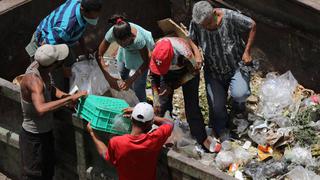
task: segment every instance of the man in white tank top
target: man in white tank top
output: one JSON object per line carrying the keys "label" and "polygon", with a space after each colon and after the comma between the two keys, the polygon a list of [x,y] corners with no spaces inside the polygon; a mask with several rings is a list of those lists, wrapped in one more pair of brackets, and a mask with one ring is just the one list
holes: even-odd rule
{"label": "man in white tank top", "polygon": [[[21,103],[23,115],[23,119],[22,128],[19,141],[22,161],[22,179],[52,179],[54,172],[54,145],[52,132],[53,124],[53,120],[52,111],[69,104],[77,101],[78,98],[86,95],[86,91],[79,92],[73,95],[69,95],[63,92],[51,85],[50,72],[61,65],[64,59],[68,56],[69,50],[67,45],[63,44],[59,45],[44,45],[38,48],[34,56],[35,60],[28,68],[20,84],[21,90]],[[51,95],[53,95],[59,100],[51,100]]]}

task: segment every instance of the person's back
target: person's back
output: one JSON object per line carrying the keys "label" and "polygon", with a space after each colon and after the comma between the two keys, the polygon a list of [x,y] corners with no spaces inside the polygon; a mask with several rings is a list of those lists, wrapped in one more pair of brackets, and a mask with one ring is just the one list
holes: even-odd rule
{"label": "person's back", "polygon": [[[132,113],[132,129],[131,134],[128,134],[111,138],[107,147],[104,143],[97,138],[90,126],[89,123],[87,127],[98,150],[105,160],[109,162],[116,167],[120,180],[124,179],[126,180],[130,179],[134,180],[139,179],[145,179],[149,180],[156,179],[156,168],[158,157],[162,147],[173,130],[173,124],[171,121],[164,118],[154,117],[153,107],[146,103],[140,103],[132,110],[125,110],[125,113],[130,114]],[[147,133],[151,129],[153,122],[160,127],[152,132]]]}
{"label": "person's back", "polygon": [[153,132],[145,134],[142,134],[138,136],[134,136],[129,134],[112,138],[109,142],[108,150],[108,154],[104,157],[116,167],[119,174],[119,179],[156,179],[156,168],[158,157],[162,147],[167,139],[170,135],[172,130],[172,126],[167,124],[161,126]]}

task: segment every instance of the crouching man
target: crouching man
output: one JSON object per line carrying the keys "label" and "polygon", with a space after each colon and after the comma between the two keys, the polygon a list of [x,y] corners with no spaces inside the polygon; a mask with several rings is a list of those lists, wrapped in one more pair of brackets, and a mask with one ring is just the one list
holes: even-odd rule
{"label": "crouching man", "polygon": [[[196,139],[199,144],[203,145],[204,148],[210,152],[216,152],[220,150],[218,144],[209,137],[206,133],[204,121],[199,105],[199,83],[200,79],[199,70],[202,65],[202,59],[198,49],[192,41],[176,37],[167,37],[159,40],[156,44],[150,62],[150,76],[154,99],[154,104],[156,111],[160,116],[164,116],[166,111],[172,112],[173,108],[172,104],[174,89],[182,86],[185,108],[186,119],[190,127],[191,133]],[[195,60],[192,59],[194,56]]]}

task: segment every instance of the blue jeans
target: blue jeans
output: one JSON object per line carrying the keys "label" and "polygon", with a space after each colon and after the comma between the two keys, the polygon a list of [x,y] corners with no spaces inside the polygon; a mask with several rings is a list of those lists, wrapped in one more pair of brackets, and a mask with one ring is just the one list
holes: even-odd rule
{"label": "blue jeans", "polygon": [[[138,98],[140,102],[146,102],[146,83],[147,79],[148,71],[147,69],[140,77],[138,77],[132,85],[132,88]],[[122,80],[125,80],[129,78],[130,69],[128,69],[126,68],[124,63],[118,63],[118,69]]]}
{"label": "blue jeans", "polygon": [[247,98],[250,94],[250,88],[249,84],[250,80],[250,75],[242,73],[238,68],[234,75],[229,79],[219,79],[210,72],[205,71],[204,74],[206,86],[208,104],[209,106],[209,127],[212,127],[216,134],[220,136],[223,131],[227,129],[227,126],[229,119],[226,106],[227,102],[228,92],[229,86],[230,88],[231,95],[233,102],[233,111],[236,113],[242,113],[245,109],[245,102]]}

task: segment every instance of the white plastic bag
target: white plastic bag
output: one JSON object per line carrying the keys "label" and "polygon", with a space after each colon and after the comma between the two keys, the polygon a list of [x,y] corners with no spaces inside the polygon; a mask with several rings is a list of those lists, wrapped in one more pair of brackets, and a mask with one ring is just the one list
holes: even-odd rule
{"label": "white plastic bag", "polygon": [[73,64],[71,69],[72,73],[72,75],[70,79],[70,91],[77,86],[79,90],[86,90],[89,94],[102,95],[110,88],[109,84],[106,80],[96,60],[95,59],[92,59],[88,60],[84,60]]}
{"label": "white plastic bag", "polygon": [[268,73],[266,77],[266,81],[262,84],[259,96],[261,101],[259,106],[260,108],[260,112],[264,117],[269,118],[270,118],[281,115],[284,108],[288,106],[293,103],[293,98],[292,96],[295,89],[298,84],[296,80],[290,71],[289,71],[279,76],[277,76],[273,73]]}

